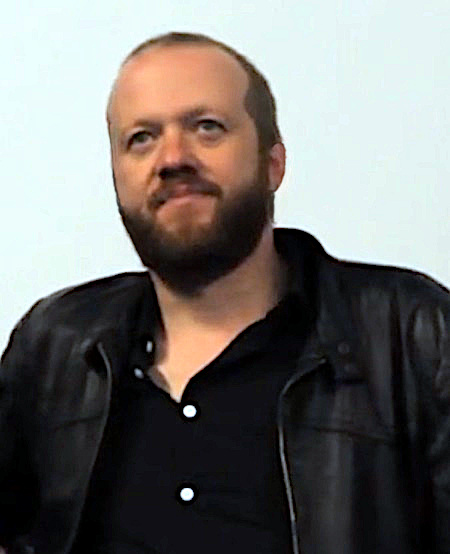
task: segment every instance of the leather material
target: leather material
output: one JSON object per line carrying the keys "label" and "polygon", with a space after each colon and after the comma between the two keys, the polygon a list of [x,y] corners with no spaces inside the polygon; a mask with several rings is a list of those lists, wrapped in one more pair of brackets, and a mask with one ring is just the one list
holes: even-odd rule
{"label": "leather material", "polygon": [[[298,230],[276,229],[276,246],[296,272],[305,279],[308,300],[314,308],[315,322],[295,372],[279,397],[278,416],[279,448],[291,517],[293,553],[312,554],[441,554],[450,552],[450,295],[446,289],[429,278],[409,270],[340,261],[328,255],[313,237]],[[155,303],[148,272],[118,275],[64,290],[38,302],[17,325],[2,359],[0,382],[0,544],[16,545],[14,552],[67,554],[75,537],[90,477],[108,414],[113,382],[125,362],[133,324],[142,302]]]}

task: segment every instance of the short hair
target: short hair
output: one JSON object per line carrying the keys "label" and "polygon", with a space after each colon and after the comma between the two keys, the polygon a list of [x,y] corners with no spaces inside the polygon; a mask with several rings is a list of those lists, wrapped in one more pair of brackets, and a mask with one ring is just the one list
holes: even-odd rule
{"label": "short hair", "polygon": [[173,46],[181,44],[195,44],[215,46],[226,52],[236,59],[249,77],[249,86],[244,101],[245,109],[253,120],[257,130],[259,149],[260,153],[267,153],[274,144],[283,142],[278,125],[276,103],[267,80],[257,68],[245,57],[232,48],[221,42],[202,34],[191,33],[169,32],[144,41],[131,51],[122,63],[121,67],[142,52],[154,46]]}

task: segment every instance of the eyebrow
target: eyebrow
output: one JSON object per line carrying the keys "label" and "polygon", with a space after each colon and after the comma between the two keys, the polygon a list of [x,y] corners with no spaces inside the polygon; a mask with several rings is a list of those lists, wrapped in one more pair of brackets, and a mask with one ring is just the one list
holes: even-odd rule
{"label": "eyebrow", "polygon": [[[211,112],[219,114],[222,118],[226,116],[216,109],[209,107],[205,105],[200,105],[182,112],[176,115],[175,119],[181,122],[185,122],[205,114],[206,113]],[[130,127],[144,127],[159,126],[161,121],[155,118],[147,117],[136,119]],[[121,134],[125,131],[123,130]]]}

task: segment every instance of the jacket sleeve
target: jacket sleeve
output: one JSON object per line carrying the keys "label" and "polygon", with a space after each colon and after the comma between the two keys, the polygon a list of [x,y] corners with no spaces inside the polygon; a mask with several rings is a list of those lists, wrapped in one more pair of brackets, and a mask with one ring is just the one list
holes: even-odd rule
{"label": "jacket sleeve", "polygon": [[27,342],[26,332],[28,312],[16,326],[12,333],[7,347],[2,356],[0,366],[0,545],[6,546],[26,531],[30,523],[34,504],[36,500],[34,482],[29,464],[28,448],[23,419],[23,411],[21,399],[26,367],[30,362],[30,358],[27,352]]}
{"label": "jacket sleeve", "polygon": [[445,293],[437,295],[428,302],[424,302],[415,311],[410,328],[411,361],[420,385],[423,420],[423,434],[425,438],[426,456],[431,483],[431,490],[433,510],[433,528],[431,532],[435,545],[428,551],[439,554],[450,554],[450,548],[450,295]]}

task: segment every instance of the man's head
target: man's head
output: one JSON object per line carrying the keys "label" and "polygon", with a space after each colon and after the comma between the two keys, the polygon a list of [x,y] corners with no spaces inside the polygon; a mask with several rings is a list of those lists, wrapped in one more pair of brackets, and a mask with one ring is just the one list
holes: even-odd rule
{"label": "man's head", "polygon": [[113,172],[118,203],[121,216],[142,261],[170,286],[192,293],[236,267],[254,250],[273,215],[273,195],[281,182],[284,172],[285,153],[276,123],[275,103],[266,82],[248,62],[228,47],[201,35],[171,34],[143,43],[128,56],[122,65],[111,94],[107,114],[111,145]]}

